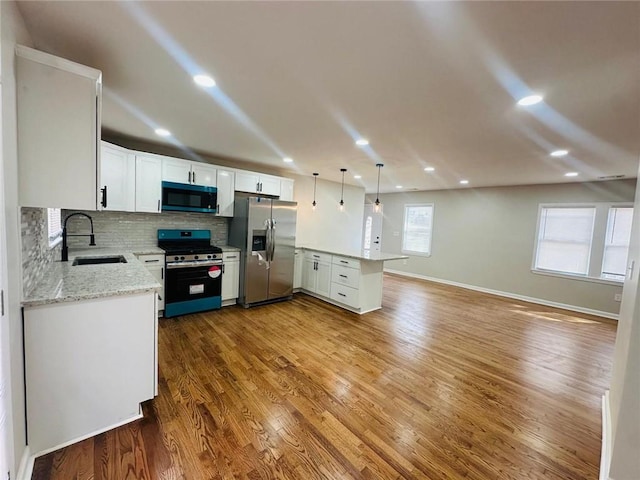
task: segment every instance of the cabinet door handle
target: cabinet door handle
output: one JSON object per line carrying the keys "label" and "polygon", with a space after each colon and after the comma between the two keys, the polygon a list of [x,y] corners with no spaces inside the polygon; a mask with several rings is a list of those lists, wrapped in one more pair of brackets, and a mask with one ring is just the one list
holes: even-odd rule
{"label": "cabinet door handle", "polygon": [[226,273],[225,272],[225,266],[223,263],[222,268],[222,274]]}
{"label": "cabinet door handle", "polygon": [[188,182],[190,185],[191,181],[191,176],[192,174],[190,170],[188,173]]}
{"label": "cabinet door handle", "polygon": [[159,212],[161,211],[160,204],[160,198],[157,202],[157,211]]}
{"label": "cabinet door handle", "polygon": [[313,257],[316,258],[320,258],[320,256],[319,255],[315,255],[314,253]]}
{"label": "cabinet door handle", "polygon": [[343,297],[346,297],[346,295],[342,293],[338,292],[338,296],[339,295]]}
{"label": "cabinet door handle", "polygon": [[258,181],[256,184],[256,192],[259,192],[260,190],[260,184]]}
{"label": "cabinet door handle", "polygon": [[339,276],[343,278],[349,278],[345,275],[341,274]]}
{"label": "cabinet door handle", "polygon": [[193,172],[192,175],[192,181],[195,185],[196,181],[196,172]]}
{"label": "cabinet door handle", "polygon": [[217,204],[216,209],[216,214],[219,214],[220,212],[220,206],[221,205]]}
{"label": "cabinet door handle", "polygon": [[160,261],[159,259],[154,259],[156,260],[145,260],[145,263],[156,263]]}
{"label": "cabinet door handle", "polygon": [[105,185],[104,188],[101,189],[102,194],[102,198],[101,203],[102,207],[105,208],[107,207],[107,185]]}
{"label": "cabinet door handle", "polygon": [[164,279],[164,267],[162,267],[161,270],[161,279]]}
{"label": "cabinet door handle", "polygon": [[344,260],[340,260],[340,263],[348,264],[349,262]]}

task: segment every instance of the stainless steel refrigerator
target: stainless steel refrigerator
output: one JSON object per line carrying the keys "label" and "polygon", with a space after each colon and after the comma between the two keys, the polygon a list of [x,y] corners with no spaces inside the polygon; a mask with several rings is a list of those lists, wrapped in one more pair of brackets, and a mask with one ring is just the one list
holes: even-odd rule
{"label": "stainless steel refrigerator", "polygon": [[229,244],[241,249],[239,302],[246,307],[255,304],[283,299],[292,296],[293,288],[297,203],[267,198],[235,194],[234,216],[230,224]]}

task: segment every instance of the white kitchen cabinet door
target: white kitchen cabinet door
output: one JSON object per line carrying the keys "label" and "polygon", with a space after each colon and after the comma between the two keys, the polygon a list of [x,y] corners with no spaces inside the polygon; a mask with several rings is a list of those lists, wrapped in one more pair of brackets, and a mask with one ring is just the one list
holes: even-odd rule
{"label": "white kitchen cabinet door", "polygon": [[196,185],[216,187],[217,185],[217,171],[216,167],[208,164],[195,162],[191,162],[191,173],[192,179],[191,183]]}
{"label": "white kitchen cabinet door", "polygon": [[281,178],[267,175],[260,175],[259,180],[260,187],[259,193],[267,195],[280,196],[281,194]]}
{"label": "white kitchen cabinet door", "polygon": [[239,258],[240,252],[234,254],[230,256],[236,256],[239,260],[234,260],[225,254],[225,258],[223,266],[223,270],[221,290],[221,299],[223,303],[223,306],[235,304],[239,294],[239,275],[240,265]]}
{"label": "white kitchen cabinet door", "polygon": [[60,447],[140,417],[140,403],[154,397],[156,376],[157,318],[154,294],[148,293],[118,296],[24,308],[25,375],[29,444],[32,452],[36,453]]}
{"label": "white kitchen cabinet door", "polygon": [[162,183],[162,159],[143,155],[136,155],[136,208],[136,212],[160,213],[161,209]]}
{"label": "white kitchen cabinet door", "polygon": [[127,150],[117,146],[102,142],[101,147],[101,162],[99,186],[101,193],[99,200],[98,209],[110,211],[135,211],[135,158]]}
{"label": "white kitchen cabinet door", "polygon": [[234,213],[235,178],[235,172],[229,170],[217,169],[217,190],[218,216],[229,217],[233,217]]}
{"label": "white kitchen cabinet door", "polygon": [[23,46],[16,46],[16,81],[19,205],[31,207],[52,207],[85,210],[96,210],[98,192],[100,119],[101,97],[101,72],[91,68]]}
{"label": "white kitchen cabinet door", "polygon": [[328,263],[318,262],[317,267],[317,275],[316,288],[315,293],[322,296],[329,297],[331,292],[331,265]]}
{"label": "white kitchen cabinet door", "polygon": [[302,280],[301,285],[302,289],[307,290],[315,293],[316,289],[317,279],[317,273],[315,269],[315,261],[309,258],[304,258],[302,273]]}
{"label": "white kitchen cabinet door", "polygon": [[294,180],[285,178],[280,179],[280,200],[289,201],[294,201]]}
{"label": "white kitchen cabinet door", "polygon": [[258,193],[259,183],[259,175],[255,173],[251,172],[243,171],[236,171],[235,186],[235,190],[238,191],[252,193]]}
{"label": "white kitchen cabinet door", "polygon": [[300,249],[295,249],[294,264],[294,269],[293,290],[299,290],[302,286],[302,275],[304,263],[303,251]]}
{"label": "white kitchen cabinet door", "polygon": [[167,181],[171,182],[187,184],[191,183],[191,163],[190,161],[169,157],[162,157],[162,181]]}
{"label": "white kitchen cabinet door", "polygon": [[138,259],[162,286],[158,294],[157,310],[160,311],[164,310],[164,295],[165,297],[164,288],[165,264],[165,255],[159,254],[148,254],[144,255],[137,255]]}

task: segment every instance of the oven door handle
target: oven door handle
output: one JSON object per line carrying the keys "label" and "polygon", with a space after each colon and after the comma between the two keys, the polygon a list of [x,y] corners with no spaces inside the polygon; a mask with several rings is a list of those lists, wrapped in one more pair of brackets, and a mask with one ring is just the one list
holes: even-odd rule
{"label": "oven door handle", "polygon": [[198,267],[204,267],[217,265],[221,267],[224,263],[220,261],[212,262],[199,262],[195,261],[193,262],[183,262],[174,264],[169,262],[166,266],[167,270],[176,269],[180,269]]}

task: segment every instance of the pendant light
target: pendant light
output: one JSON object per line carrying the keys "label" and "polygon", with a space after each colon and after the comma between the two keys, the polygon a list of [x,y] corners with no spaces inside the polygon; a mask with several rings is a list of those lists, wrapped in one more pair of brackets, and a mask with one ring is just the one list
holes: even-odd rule
{"label": "pendant light", "polygon": [[376,198],[375,202],[374,209],[375,212],[379,212],[380,208],[379,193],[380,175],[381,169],[384,165],[380,163],[376,164],[376,166],[378,169],[377,189]]}
{"label": "pendant light", "polygon": [[312,210],[315,211],[317,203],[316,202],[316,194],[317,178],[319,174],[320,173],[313,173],[314,179],[314,189],[312,206]]}
{"label": "pendant light", "polygon": [[339,203],[339,207],[340,211],[344,211],[344,201],[343,197],[344,191],[344,180],[345,172],[348,170],[345,168],[341,168],[340,170],[342,173],[342,177],[341,194],[341,198]]}

